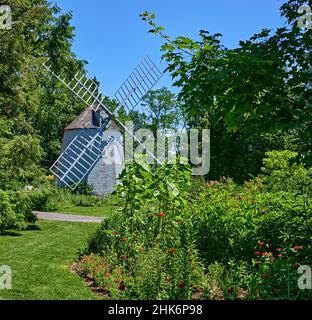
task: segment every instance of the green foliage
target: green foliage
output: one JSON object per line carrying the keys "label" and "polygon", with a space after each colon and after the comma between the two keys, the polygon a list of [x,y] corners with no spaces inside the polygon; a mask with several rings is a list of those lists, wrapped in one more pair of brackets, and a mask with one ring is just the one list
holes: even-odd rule
{"label": "green foliage", "polygon": [[39,139],[34,135],[20,135],[18,136],[14,135],[14,129],[11,121],[1,118],[0,124],[4,126],[0,133],[0,186],[7,189],[17,184],[30,182],[37,178],[41,174],[41,170],[39,166],[40,161],[43,155],[43,151],[40,145]]}
{"label": "green foliage", "polygon": [[180,123],[181,119],[181,104],[175,99],[175,95],[171,92],[165,87],[158,90],[152,90],[147,93],[143,99],[142,106],[147,108],[148,112],[146,116],[146,121],[150,129],[155,132],[159,129],[177,129]]}
{"label": "green foliage", "polygon": [[79,183],[78,185],[73,192],[76,194],[84,195],[88,196],[92,195],[93,187],[83,182]]}
{"label": "green foliage", "polygon": [[7,229],[17,230],[26,229],[27,224],[36,222],[37,218],[32,212],[35,211],[43,211],[51,208],[51,199],[55,191],[53,188],[40,188],[40,189],[12,191],[13,190],[5,191],[1,191],[1,196],[2,198],[0,202],[2,205],[1,215],[2,219],[2,230],[9,230]]}
{"label": "green foliage", "polygon": [[[0,166],[1,180],[5,174],[7,180],[15,178],[22,181],[34,179],[38,171],[38,163],[48,166],[52,164],[59,153],[64,127],[74,119],[83,109],[84,105],[73,98],[72,94],[45,71],[41,64],[49,57],[55,71],[64,70],[64,76],[69,76],[78,70],[84,72],[82,61],[77,61],[71,50],[73,35],[73,28],[70,24],[71,14],[62,14],[57,6],[46,0],[9,0],[5,3],[12,8],[13,19],[14,23],[11,30],[0,30],[0,115],[2,120],[11,123],[10,133],[5,136],[6,140],[1,141],[1,162],[9,164],[9,169],[5,170]],[[4,135],[0,133],[0,139]],[[42,148],[45,152],[43,155]]]}
{"label": "green foliage", "polygon": [[[288,163],[298,154],[288,151],[275,151],[267,153],[268,158],[264,159],[266,175],[247,182],[241,187],[229,179],[207,182],[197,177],[190,186],[190,168],[179,168],[169,165],[152,169],[147,165],[139,162],[128,167],[124,172],[116,194],[123,198],[121,210],[105,220],[95,233],[89,239],[87,245],[81,253],[83,267],[86,273],[92,275],[98,285],[108,290],[110,297],[122,299],[190,299],[197,290],[203,292],[205,298],[218,299],[259,299],[280,298],[285,299],[308,298],[310,294],[302,293],[295,285],[298,275],[291,264],[311,265],[312,221],[312,209],[306,193],[302,193],[301,184],[290,183],[294,177],[284,175],[289,171],[292,176],[304,171],[302,164]],[[290,192],[275,185],[276,170],[282,171]],[[289,258],[280,260],[282,254]]]}
{"label": "green foliage", "polygon": [[302,201],[293,194],[283,191],[267,192],[261,182],[257,181],[246,183],[244,187],[238,187],[231,182],[210,184],[207,189],[193,195],[194,199],[191,208],[196,213],[193,218],[196,222],[196,231],[194,237],[201,254],[208,264],[218,261],[225,263],[231,259],[243,259],[248,260],[252,258],[254,250],[254,244],[261,240],[268,242],[273,246],[277,247],[282,243],[292,244],[299,243],[309,244],[311,240],[311,210],[307,211],[302,205]]}
{"label": "green foliage", "polygon": [[10,202],[12,203],[15,213],[21,216],[23,216],[26,223],[34,223],[36,220],[35,214],[34,216],[32,212],[35,208],[32,200],[28,192],[16,192],[10,191],[12,192],[8,192],[8,194],[10,198]]}
{"label": "green foliage", "polygon": [[70,188],[59,188],[52,184],[45,181],[40,184],[27,193],[30,199],[29,201],[33,203],[33,210],[41,211],[66,213],[97,216],[105,216],[109,214],[114,210],[118,202],[116,198],[112,196],[108,196],[104,198],[90,195],[91,190],[90,187],[84,184],[80,184],[77,190],[72,191]]}
{"label": "green foliage", "polygon": [[2,233],[6,230],[13,229],[19,230],[23,228],[25,226],[24,219],[23,215],[20,214],[15,212],[14,207],[10,200],[9,196],[5,191],[1,190],[0,191],[0,233]]}
{"label": "green foliage", "polygon": [[[264,29],[245,41],[240,41],[238,48],[228,49],[221,42],[221,34],[212,34],[204,30],[199,31],[199,39],[194,40],[186,37],[171,38],[165,34],[164,28],[157,25],[154,14],[147,12],[142,13],[141,17],[152,29],[148,32],[159,35],[166,41],[162,47],[163,58],[168,64],[168,70],[180,90],[179,99],[183,104],[184,117],[189,127],[210,127],[212,135],[212,156],[210,177],[216,180],[224,176],[234,177],[236,181],[241,182],[260,173],[262,159],[267,151],[280,149],[297,150],[305,163],[311,166],[311,84],[311,60],[308,53],[311,47],[311,28],[303,31],[296,25],[299,17],[297,10],[304,1],[294,1],[290,0],[285,2],[280,11],[288,20],[289,24],[274,31]],[[291,146],[283,143],[285,136],[294,141]]]}
{"label": "green foliage", "polygon": [[[186,192],[187,188],[190,184],[191,170],[188,166],[179,164],[175,165],[166,164],[164,167],[160,166],[152,169],[148,163],[144,161],[138,161],[133,164],[127,165],[122,174],[115,192],[116,195],[123,199],[123,212],[125,216],[130,217],[131,220],[140,219],[140,212],[145,208],[152,212],[156,211],[161,212],[163,211],[172,214],[177,214],[182,210],[186,203]],[[135,215],[138,211],[139,216]]]}
{"label": "green foliage", "polygon": [[116,193],[122,195],[125,201],[120,211],[105,220],[94,235],[90,237],[87,248],[80,254],[100,253],[101,258],[97,257],[105,267],[104,271],[98,268],[98,262],[89,264],[90,257],[83,257],[82,264],[86,273],[91,273],[98,284],[109,289],[111,298],[136,299],[190,299],[194,290],[198,290],[204,287],[204,269],[200,262],[192,241],[192,235],[193,225],[191,217],[183,210],[186,204],[186,191],[189,186],[191,173],[189,167],[180,167],[167,165],[153,170],[148,164],[141,162],[129,166],[123,174]]}
{"label": "green foliage", "polygon": [[263,177],[263,181],[266,185],[269,190],[276,191],[281,191],[298,192],[301,184],[308,179],[308,175],[309,171],[301,164],[295,162],[298,157],[298,153],[286,150],[284,151],[271,151],[266,153],[266,157],[263,161],[264,166],[262,170],[264,174]]}

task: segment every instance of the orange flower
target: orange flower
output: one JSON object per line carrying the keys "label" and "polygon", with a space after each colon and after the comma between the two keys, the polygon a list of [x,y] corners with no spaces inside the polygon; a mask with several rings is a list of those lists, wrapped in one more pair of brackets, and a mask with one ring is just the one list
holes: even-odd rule
{"label": "orange flower", "polygon": [[159,212],[158,215],[158,217],[164,217],[167,215],[165,213],[161,212]]}
{"label": "orange flower", "polygon": [[119,290],[124,291],[126,288],[125,284],[123,283],[121,283],[118,287]]}
{"label": "orange flower", "polygon": [[279,252],[283,251],[283,248],[277,248],[276,251],[280,251]]}
{"label": "orange flower", "polygon": [[297,251],[302,249],[302,247],[297,245],[293,247],[294,250],[298,250]]}
{"label": "orange flower", "polygon": [[283,254],[278,254],[277,257],[283,257]]}
{"label": "orange flower", "polygon": [[265,245],[265,241],[264,243],[263,241],[259,243],[260,248],[261,247]]}
{"label": "orange flower", "polygon": [[123,281],[123,279],[121,278],[116,278],[115,282],[118,283],[122,283]]}
{"label": "orange flower", "polygon": [[232,288],[228,288],[227,291],[228,294],[232,294],[234,292],[234,288],[230,287]]}
{"label": "orange flower", "polygon": [[183,289],[185,288],[185,283],[184,282],[180,282],[178,286],[178,288]]}
{"label": "orange flower", "polygon": [[300,268],[300,264],[298,263],[296,263],[292,265],[293,269],[298,270]]}
{"label": "orange flower", "polygon": [[127,241],[127,239],[128,238],[124,237],[123,236],[122,241]]}

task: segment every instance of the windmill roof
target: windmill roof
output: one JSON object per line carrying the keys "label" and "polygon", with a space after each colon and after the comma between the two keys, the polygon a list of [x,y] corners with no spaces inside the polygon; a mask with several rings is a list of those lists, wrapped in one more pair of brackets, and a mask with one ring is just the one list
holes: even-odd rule
{"label": "windmill roof", "polygon": [[[81,129],[85,128],[86,129],[94,129],[99,128],[100,124],[99,119],[99,113],[94,111],[94,109],[90,106],[86,109],[74,120],[63,130],[65,131]],[[111,122],[109,127],[111,128],[109,129],[114,129],[119,130],[118,126],[113,122]]]}

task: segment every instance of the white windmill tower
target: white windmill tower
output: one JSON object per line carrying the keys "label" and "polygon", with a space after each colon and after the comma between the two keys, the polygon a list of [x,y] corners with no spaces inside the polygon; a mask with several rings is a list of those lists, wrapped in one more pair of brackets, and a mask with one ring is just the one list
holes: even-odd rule
{"label": "white windmill tower", "polygon": [[[52,69],[52,64],[45,62],[44,67],[49,71],[58,79],[80,99],[87,105],[87,109],[70,125],[66,129],[70,131],[63,143],[62,153],[50,169],[57,178],[59,183],[67,186],[74,190],[80,182],[84,181],[93,186],[94,193],[100,195],[104,195],[113,191],[116,179],[124,167],[122,141],[122,137],[118,128],[119,127],[133,137],[136,142],[143,146],[146,151],[157,163],[161,165],[160,160],[154,155],[153,151],[144,146],[141,142],[125,125],[118,117],[118,111],[123,107],[133,110],[139,103],[148,91],[156,84],[163,74],[151,60],[149,57],[145,57],[116,92],[115,97],[118,103],[118,107],[113,110],[104,103],[105,97],[100,91],[98,85],[84,74],[77,73],[70,81],[60,75],[55,73]],[[110,157],[110,152],[113,152],[113,159],[115,163],[107,163],[107,157]]]}

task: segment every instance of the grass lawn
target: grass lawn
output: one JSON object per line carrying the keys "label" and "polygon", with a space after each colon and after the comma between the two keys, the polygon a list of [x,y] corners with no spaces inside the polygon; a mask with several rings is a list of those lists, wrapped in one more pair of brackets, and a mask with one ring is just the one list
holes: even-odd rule
{"label": "grass lawn", "polygon": [[95,296],[77,275],[70,273],[69,268],[71,264],[76,257],[77,249],[81,246],[88,235],[94,231],[97,226],[96,224],[82,223],[59,222],[39,221],[36,225],[40,229],[26,231],[9,235],[0,236],[0,265],[9,265],[13,273],[13,279],[12,290],[0,290],[0,299],[19,300],[55,300],[59,299],[66,300],[85,300],[96,299]]}
{"label": "grass lawn", "polygon": [[63,202],[59,204],[58,208],[53,212],[58,213],[62,213],[66,214],[79,215],[99,217],[106,217],[117,211],[119,207],[118,203],[114,197],[109,197],[102,199],[96,203],[92,205],[87,205],[92,201],[90,196],[84,196],[70,195],[69,197],[67,193],[68,199]]}

